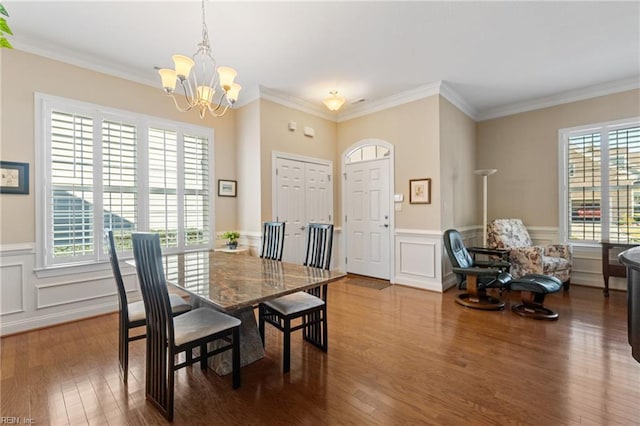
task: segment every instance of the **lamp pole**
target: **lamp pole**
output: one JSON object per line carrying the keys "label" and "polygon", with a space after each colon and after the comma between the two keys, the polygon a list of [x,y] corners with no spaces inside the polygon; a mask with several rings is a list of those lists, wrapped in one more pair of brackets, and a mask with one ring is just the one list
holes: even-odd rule
{"label": "lamp pole", "polygon": [[488,180],[488,176],[493,174],[497,172],[497,169],[479,169],[474,171],[474,173],[483,177],[483,247],[487,247],[487,211],[488,205],[487,206],[488,185],[487,187]]}

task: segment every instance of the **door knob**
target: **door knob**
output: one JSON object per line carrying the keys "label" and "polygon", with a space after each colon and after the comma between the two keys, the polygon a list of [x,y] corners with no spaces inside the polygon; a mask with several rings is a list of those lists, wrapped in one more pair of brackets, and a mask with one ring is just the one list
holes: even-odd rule
{"label": "door knob", "polygon": [[384,225],[380,225],[380,227],[384,227],[387,228],[390,226],[387,224],[382,224]]}

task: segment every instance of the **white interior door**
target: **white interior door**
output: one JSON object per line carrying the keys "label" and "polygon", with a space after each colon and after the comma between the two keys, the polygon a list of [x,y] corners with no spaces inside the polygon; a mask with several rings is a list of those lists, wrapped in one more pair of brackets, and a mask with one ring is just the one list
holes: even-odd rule
{"label": "white interior door", "polygon": [[346,165],[346,214],[347,232],[346,241],[347,261],[346,268],[347,272],[370,276],[383,279],[390,279],[389,244],[390,222],[389,159],[376,160],[351,163]]}
{"label": "white interior door", "polygon": [[306,223],[332,223],[331,208],[329,194],[333,192],[330,180],[331,171],[328,165],[311,163],[304,163],[305,179],[305,211]]}
{"label": "white interior door", "polygon": [[283,253],[283,261],[299,264],[303,263],[306,225],[310,222],[332,223],[332,201],[333,193],[331,179],[331,166],[324,164],[319,164],[297,160],[277,157],[275,161],[276,175],[276,221],[286,222],[285,231],[285,239]]}

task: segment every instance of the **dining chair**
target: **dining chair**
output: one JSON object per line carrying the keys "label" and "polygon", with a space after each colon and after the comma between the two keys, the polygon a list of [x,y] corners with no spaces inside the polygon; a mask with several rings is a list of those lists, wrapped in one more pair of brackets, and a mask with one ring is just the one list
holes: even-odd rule
{"label": "dining chair", "polygon": [[[171,314],[167,285],[162,264],[162,255],[159,235],[152,233],[133,233],[132,238],[134,255],[138,277],[146,310],[147,347],[146,354],[146,397],[164,416],[167,420],[172,421],[174,412],[174,371],[199,361],[202,370],[206,370],[208,357],[228,350],[232,350],[232,385],[234,389],[240,387],[240,354],[239,331],[241,321],[235,317],[207,308],[197,308],[174,318]],[[185,351],[185,361],[180,363],[175,357]],[[217,341],[221,344],[209,351],[208,344]],[[199,355],[194,358],[191,351],[195,348],[199,348]]]}
{"label": "dining chair", "polygon": [[[263,346],[265,345],[265,323],[269,323],[277,329],[283,332],[283,373],[288,373],[290,369],[290,336],[293,331],[303,329],[303,338],[326,353],[328,348],[327,312],[327,284],[306,291],[298,292],[259,304],[259,329]],[[303,265],[328,270],[330,266],[333,235],[333,225],[312,223],[307,226],[305,259]],[[300,323],[292,326],[292,321],[301,319]]]}
{"label": "dining chair", "polygon": [[263,236],[262,247],[260,257],[262,258],[280,261],[282,260],[284,244],[285,228],[285,222],[264,222],[262,236]]}
{"label": "dining chair", "polygon": [[[104,238],[114,277],[118,293],[119,309],[119,356],[120,372],[124,383],[126,384],[128,380],[128,344],[133,341],[146,338],[146,334],[130,335],[130,330],[142,326],[146,324],[144,301],[139,301],[128,303],[126,291],[119,264],[113,232],[111,229],[105,229],[104,234]],[[169,299],[173,316],[179,315],[192,309],[192,306],[177,294],[170,294]]]}

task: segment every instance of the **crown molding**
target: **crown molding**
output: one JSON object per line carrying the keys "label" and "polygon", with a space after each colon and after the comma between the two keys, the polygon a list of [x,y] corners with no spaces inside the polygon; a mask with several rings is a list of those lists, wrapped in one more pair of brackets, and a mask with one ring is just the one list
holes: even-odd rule
{"label": "crown molding", "polygon": [[131,72],[131,70],[124,67],[120,68],[112,62],[108,62],[94,56],[83,54],[77,51],[61,47],[57,45],[29,39],[25,37],[13,36],[11,41],[15,49],[86,69],[94,71],[157,88],[161,91],[159,76],[157,80]]}
{"label": "crown molding", "polygon": [[319,106],[315,104],[293,96],[288,95],[273,89],[271,89],[261,85],[259,88],[259,94],[260,98],[300,111],[311,114],[330,121],[336,121],[336,115],[328,112]]}
{"label": "crown molding", "polygon": [[[330,113],[321,106],[283,93],[276,90],[261,86],[256,90],[245,90],[240,100],[234,107],[239,108],[258,99],[265,99],[334,122],[342,122],[439,94],[445,98],[473,120],[477,122],[578,101],[640,88],[640,76],[628,78],[560,93],[527,101],[482,110],[478,110],[469,103],[445,81],[439,81],[421,86],[381,99],[361,104],[353,105],[342,113]],[[15,35],[10,39],[15,49],[65,63],[138,83],[159,89],[159,80],[143,74],[133,72],[127,68],[94,56],[69,49],[47,42],[32,40],[25,36]]]}
{"label": "crown molding", "polygon": [[425,98],[436,95],[440,95],[444,97],[472,119],[476,120],[477,110],[467,102],[445,81],[439,81],[398,93],[392,96],[367,103],[354,106],[348,111],[342,113],[334,114],[327,112],[321,107],[315,104],[283,93],[260,85],[259,97],[291,108],[312,114],[331,121],[342,122]]}
{"label": "crown molding", "polygon": [[337,121],[342,122],[367,115],[428,97],[439,94],[442,84],[442,80],[412,89],[381,99],[354,106],[352,110],[338,114]]}
{"label": "crown molding", "polygon": [[450,102],[470,118],[475,121],[478,121],[478,110],[469,103],[445,81],[442,81],[440,89],[440,95],[446,99]]}
{"label": "crown molding", "polygon": [[484,110],[478,114],[477,121],[482,121],[549,107],[593,98],[626,91],[640,88],[640,76],[614,81],[560,93],[546,97],[535,99],[528,101]]}

